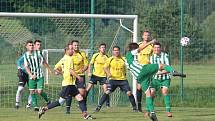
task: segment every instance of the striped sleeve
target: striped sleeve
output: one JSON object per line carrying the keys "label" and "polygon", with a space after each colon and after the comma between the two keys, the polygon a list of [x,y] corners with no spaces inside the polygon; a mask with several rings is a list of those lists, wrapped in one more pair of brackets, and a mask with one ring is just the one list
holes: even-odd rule
{"label": "striped sleeve", "polygon": [[25,53],[24,56],[24,67],[28,67],[29,65],[27,58],[27,53]]}

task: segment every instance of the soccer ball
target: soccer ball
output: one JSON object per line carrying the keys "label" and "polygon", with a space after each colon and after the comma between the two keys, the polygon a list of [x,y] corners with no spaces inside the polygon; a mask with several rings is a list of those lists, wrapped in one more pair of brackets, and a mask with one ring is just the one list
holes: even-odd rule
{"label": "soccer ball", "polygon": [[182,37],[180,42],[181,44],[181,46],[188,46],[190,43],[190,39],[187,37]]}

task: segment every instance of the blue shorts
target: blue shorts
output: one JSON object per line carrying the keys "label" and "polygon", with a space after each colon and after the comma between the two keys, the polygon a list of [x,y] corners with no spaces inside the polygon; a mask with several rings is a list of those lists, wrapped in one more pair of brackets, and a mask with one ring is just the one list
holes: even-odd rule
{"label": "blue shorts", "polygon": [[83,81],[80,82],[76,77],[76,82],[75,83],[77,87],[77,88],[81,88],[85,89],[86,88],[85,79],[85,75],[83,75],[79,76],[83,78]]}
{"label": "blue shorts", "polygon": [[79,92],[76,86],[74,85],[70,85],[66,86],[63,86],[61,91],[59,95],[61,97],[65,99],[71,96],[74,97],[79,94]]}
{"label": "blue shorts", "polygon": [[97,80],[101,86],[102,85],[106,84],[106,82],[107,78],[105,77],[100,77],[93,75],[92,75],[90,79],[89,83],[93,84],[97,84]]}
{"label": "blue shorts", "polygon": [[24,87],[27,82],[28,85],[29,78],[28,74],[22,71],[23,70],[17,70],[20,71],[18,75],[19,81],[18,85]]}
{"label": "blue shorts", "polygon": [[132,90],[131,89],[127,80],[109,80],[110,87],[110,91],[113,92],[114,92],[117,87],[119,87],[121,91],[127,92]]}

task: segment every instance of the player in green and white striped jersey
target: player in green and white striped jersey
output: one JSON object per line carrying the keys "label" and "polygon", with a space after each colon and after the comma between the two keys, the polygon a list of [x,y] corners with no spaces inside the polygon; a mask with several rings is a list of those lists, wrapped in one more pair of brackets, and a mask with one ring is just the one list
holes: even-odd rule
{"label": "player in green and white striped jersey", "polygon": [[[157,74],[154,77],[152,81],[152,84],[156,91],[158,91],[160,88],[162,93],[163,94],[166,108],[166,114],[168,117],[172,117],[172,113],[170,111],[170,96],[168,94],[168,88],[170,87],[170,83],[171,77],[170,75],[167,71],[163,70],[159,71],[161,70],[159,70]],[[155,42],[157,43],[154,43],[153,48],[153,53],[154,53],[150,58],[150,63],[153,64],[161,64],[170,65],[169,59],[169,55],[167,53],[161,52],[161,44],[159,42]]]}
{"label": "player in green and white striped jersey", "polygon": [[[149,116],[153,121],[157,121],[157,119],[156,115],[154,111],[153,99],[151,94],[150,81],[154,75],[155,74],[160,70],[165,70],[173,74],[173,76],[180,76],[185,77],[186,75],[179,73],[175,71],[174,70],[171,66],[163,64],[152,64],[140,65],[137,60],[138,51],[139,52],[146,46],[142,44],[138,45],[137,43],[130,43],[128,47],[128,51],[126,55],[126,63],[127,67],[133,75],[136,80],[140,83],[143,91],[145,92],[146,96],[146,103],[150,113]],[[153,43],[156,41],[150,41]]]}
{"label": "player in green and white striped jersey", "polygon": [[33,41],[29,40],[31,41],[27,41],[26,44],[27,51],[24,55],[24,66],[29,76],[29,87],[30,93],[32,97],[32,106],[34,107],[35,111],[38,111],[39,109],[37,103],[37,93],[41,95],[44,87],[44,79],[43,72],[42,68],[44,63],[44,59],[42,53],[40,51],[34,50],[33,45]]}

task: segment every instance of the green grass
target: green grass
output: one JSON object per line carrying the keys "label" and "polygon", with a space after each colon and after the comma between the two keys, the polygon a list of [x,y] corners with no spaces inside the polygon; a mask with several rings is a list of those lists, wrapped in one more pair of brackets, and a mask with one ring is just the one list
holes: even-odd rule
{"label": "green grass", "polygon": [[[188,107],[184,108],[180,108],[176,107],[172,108],[173,116],[174,117],[170,118],[166,117],[163,107],[158,107],[156,113],[157,111],[157,116],[159,120],[160,121],[214,121],[215,117],[215,109],[213,108],[190,108]],[[117,107],[113,107],[109,109],[104,108],[101,112],[92,115],[98,118],[94,121],[139,121],[144,120],[149,121],[149,118],[143,117],[143,113],[139,113],[131,112],[131,109],[127,108]],[[38,117],[36,112],[24,109],[24,108],[17,110],[9,108],[5,108],[7,109],[1,109],[0,112],[0,121],[39,121]],[[73,108],[72,113],[68,115],[64,113],[64,108],[60,107],[57,108],[52,110],[50,110],[39,120],[42,121],[61,121],[59,120],[68,121],[83,121],[81,114],[78,110]],[[89,108],[89,112],[91,113],[93,109],[94,108]]]}
{"label": "green grass", "polygon": [[[174,94],[171,96],[172,106],[178,106],[182,107],[186,106],[195,107],[214,107],[215,93],[215,75],[214,71],[215,65],[211,64],[213,65],[185,65],[184,67],[184,71],[187,75],[187,78],[184,79],[184,87],[185,94],[183,102],[181,102],[181,99],[179,95],[180,93],[180,78],[174,76],[171,82],[170,94]],[[13,107],[14,103],[17,86],[18,79],[16,75],[17,70],[16,69],[15,65],[0,65],[0,108],[11,107]],[[49,83],[46,87],[45,91],[46,91],[51,98],[53,100],[57,99],[59,91],[60,91],[62,78],[61,76],[54,76],[50,78]],[[114,99],[118,101],[118,105],[122,105],[124,106],[129,105],[129,102],[127,96],[123,94],[118,97],[112,98],[113,101]],[[158,106],[164,106],[163,99],[163,97],[158,94],[158,95],[155,101],[155,105]],[[29,91],[25,91],[24,96],[22,99],[23,104],[27,103],[26,102],[26,99],[28,95],[25,93]],[[178,70],[179,70],[179,66],[173,66]],[[95,102],[98,100],[97,96],[95,96]],[[94,93],[98,93],[98,89],[97,91]],[[143,98],[143,103],[145,102]]]}

